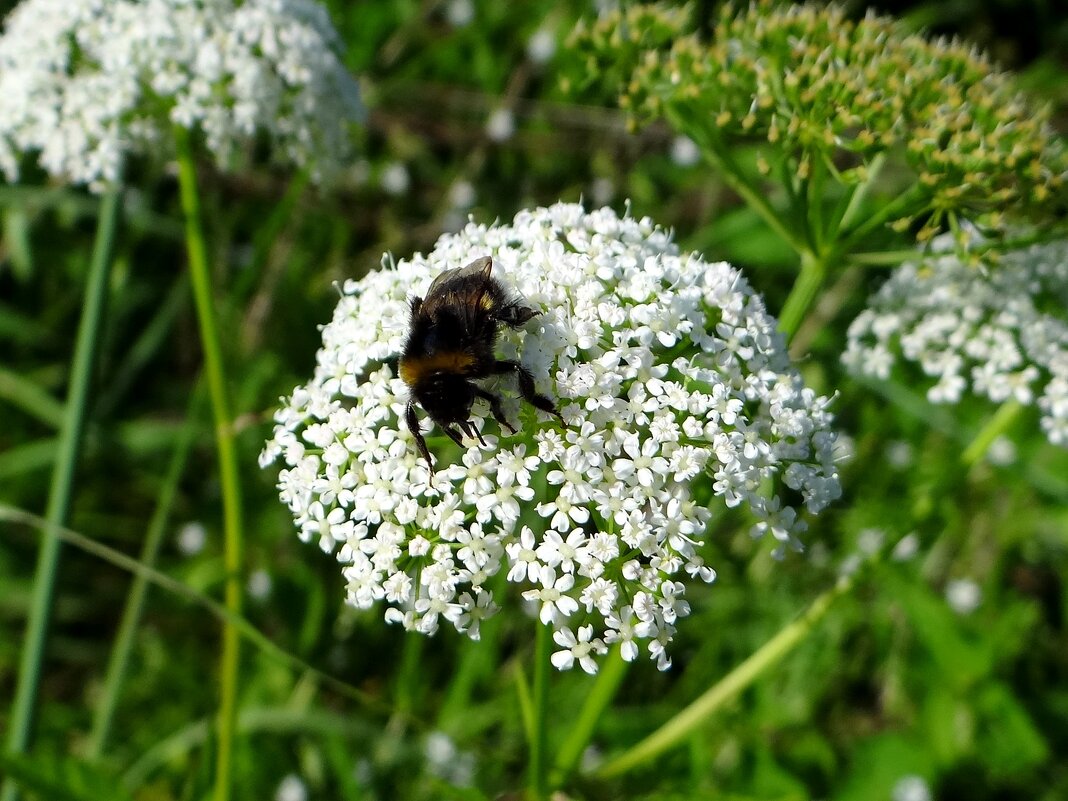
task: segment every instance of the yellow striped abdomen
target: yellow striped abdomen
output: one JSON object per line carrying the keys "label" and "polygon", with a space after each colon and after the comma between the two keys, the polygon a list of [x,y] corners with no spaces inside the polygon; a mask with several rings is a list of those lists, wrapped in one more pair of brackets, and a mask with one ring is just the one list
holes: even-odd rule
{"label": "yellow striped abdomen", "polygon": [[407,385],[414,387],[423,379],[430,374],[436,372],[443,372],[452,374],[465,375],[474,362],[474,357],[465,351],[455,351],[441,352],[426,356],[415,356],[402,358],[399,363],[399,375]]}

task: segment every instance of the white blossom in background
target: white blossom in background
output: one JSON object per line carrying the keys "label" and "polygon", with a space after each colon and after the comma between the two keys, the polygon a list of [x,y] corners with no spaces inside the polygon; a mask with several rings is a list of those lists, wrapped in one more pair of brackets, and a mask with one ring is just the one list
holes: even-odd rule
{"label": "white blossom in background", "polygon": [[980,268],[964,265],[952,250],[952,241],[944,238],[935,244],[942,251],[923,264],[907,263],[899,267],[850,326],[844,361],[853,372],[884,380],[907,365],[913,365],[932,380],[927,390],[928,399],[936,403],[957,403],[968,391],[998,403],[1013,400],[1025,405],[1037,405],[1041,413],[1041,428],[1052,443],[1068,447],[1068,241],[1035,246],[1005,255],[996,266]]}
{"label": "white blossom in background", "polygon": [[[726,508],[748,508],[754,536],[771,535],[777,550],[800,547],[798,536],[805,528],[797,502],[815,514],[840,495],[828,401],[804,386],[760,297],[732,266],[680,253],[667,234],[647,220],[560,204],[518,214],[513,223],[488,226],[470,223],[457,234],[443,236],[430,254],[400,261],[345,284],[309,383],[296,388],[275,415],[276,427],[260,458],[264,467],[281,460],[278,487],[302,539],[338,556],[348,582],[347,603],[362,609],[384,601],[387,620],[430,635],[443,620],[477,638],[479,623],[508,601],[491,590],[491,579],[502,571],[554,632],[554,665],[592,670],[609,644],[618,643],[628,661],[644,650],[664,670],[671,664],[667,647],[689,607],[685,595],[688,581],[713,581],[716,572],[700,556],[708,524]],[[520,402],[513,376],[484,382],[504,397],[505,413],[521,430],[504,434],[480,401],[471,412],[487,443],[457,450],[435,427],[428,432],[439,470],[431,475],[401,417],[409,394],[395,367],[409,324],[408,297],[423,295],[436,274],[486,255],[493,257],[494,274],[542,312],[517,331],[503,327],[497,355],[521,360],[566,418],[566,427]]]}
{"label": "white blossom in background", "polygon": [[207,532],[205,527],[200,521],[190,521],[181,526],[177,535],[177,543],[179,551],[185,556],[192,557],[203,551],[207,541]]}
{"label": "white blossom in background", "polygon": [[891,792],[891,801],[931,801],[932,797],[931,791],[929,786],[923,777],[910,774],[903,777],[896,782]]}
{"label": "white blossom in background", "polygon": [[451,26],[458,28],[465,27],[474,21],[476,14],[475,4],[471,0],[450,0],[446,3],[445,12],[446,18]]}
{"label": "white blossom in background", "polygon": [[535,64],[542,65],[550,61],[556,52],[557,44],[557,36],[552,29],[544,27],[539,29],[527,40],[527,57]]}
{"label": "white blossom in background", "polygon": [[307,787],[301,778],[294,774],[289,774],[283,778],[276,791],[275,801],[307,801],[308,797]]}
{"label": "white blossom in background", "polygon": [[978,608],[982,599],[982,591],[980,587],[974,580],[967,578],[950,580],[945,587],[945,596],[948,604],[953,611],[961,616],[970,614]]}
{"label": "white blossom in background", "polygon": [[405,164],[398,162],[389,162],[382,170],[380,177],[380,185],[385,193],[395,196],[400,196],[406,194],[411,184],[410,174]]}
{"label": "white blossom in background", "polygon": [[450,187],[448,191],[448,199],[449,203],[454,209],[463,210],[470,209],[477,201],[477,191],[473,185],[469,181],[462,179],[458,179]]}
{"label": "white blossom in background", "polygon": [[487,120],[486,125],[486,134],[490,140],[498,143],[506,141],[514,135],[515,131],[515,119],[511,110],[501,107],[492,111]]}
{"label": "white blossom in background", "polygon": [[449,783],[455,787],[471,787],[475,778],[476,762],[474,753],[461,751],[452,739],[446,733],[439,731],[432,731],[424,738],[423,749],[427,768],[430,774]]}
{"label": "white blossom in background", "polygon": [[9,14],[0,43],[0,170],[12,181],[18,178],[21,157],[32,153],[51,176],[98,189],[118,179],[124,157],[169,154],[175,125],[199,132],[216,162],[226,166],[257,135],[269,140],[274,158],[310,168],[315,179],[327,178],[342,165],[349,147],[349,125],[363,114],[357,85],[336,55],[340,42],[324,7],[308,0],[24,0]]}
{"label": "white blossom in background", "polygon": [[690,167],[700,162],[701,154],[699,149],[692,139],[683,135],[679,135],[674,138],[671,145],[671,158],[674,163],[681,167]]}

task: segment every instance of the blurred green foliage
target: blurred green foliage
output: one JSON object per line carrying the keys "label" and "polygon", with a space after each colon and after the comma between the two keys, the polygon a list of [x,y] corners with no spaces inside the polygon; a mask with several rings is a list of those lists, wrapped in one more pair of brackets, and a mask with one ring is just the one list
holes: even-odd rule
{"label": "blurred green foliage", "polygon": [[[201,175],[233,376],[248,513],[248,618],[284,649],[361,689],[377,702],[361,707],[247,647],[244,652],[236,798],[274,798],[285,776],[297,774],[313,799],[483,799],[521,787],[525,750],[513,675],[531,647],[530,625],[497,617],[474,644],[445,631],[428,641],[342,607],[343,583],[336,563],[299,541],[256,458],[276,399],[308,375],[340,281],[377,267],[382,253],[426,250],[441,232],[559,199],[623,206],[676,229],[681,245],[739,264],[776,311],[789,285],[792,256],[704,167],[672,159],[673,135],[660,126],[629,136],[619,111],[566,102],[552,65],[530,57],[531,38],[544,29],[559,51],[585,3],[328,2],[372,112],[343,187],[325,195],[284,174]],[[1045,443],[1032,416],[1013,427],[1014,461],[960,469],[959,451],[992,410],[981,405],[936,409],[903,386],[858,386],[837,365],[845,327],[883,275],[874,271],[848,286],[841,312],[819,334],[801,368],[819,392],[839,392],[835,408],[857,454],[842,470],[847,496],[813,528],[809,553],[777,564],[724,515],[705,558],[720,571],[715,586],[695,589],[670,673],[635,664],[596,734],[594,760],[634,744],[750,654],[828,585],[875,528],[888,543],[914,532],[917,555],[881,565],[784,663],[679,749],[622,781],[579,780],[568,790],[575,798],[890,799],[907,775],[922,776],[937,799],[1067,798],[1068,777],[1068,456]],[[82,765],[87,733],[130,576],[70,547],[66,549],[33,757],[0,765],[39,798],[197,799],[211,788],[211,735],[219,622],[174,596],[153,588],[106,757],[99,766]],[[120,550],[137,554],[201,367],[173,180],[140,169],[126,201],[85,455],[79,468],[71,527]],[[43,509],[97,203],[91,195],[31,182],[0,188],[0,501],[34,511]],[[1021,67],[1028,90],[1054,103],[1062,131],[1068,105],[1068,21],[1052,2],[883,4],[911,22],[976,38],[1010,66]],[[218,595],[223,581],[218,492],[210,424],[205,415],[180,488],[160,569],[202,592]],[[0,526],[0,698],[10,698],[30,590],[37,538],[25,528]],[[553,678],[551,742],[560,742],[591,681],[570,673]],[[973,612],[957,613],[946,603],[947,584],[961,578],[976,582],[981,600]],[[500,107],[514,115],[514,134],[497,142],[487,135],[486,120]],[[180,529],[195,521],[208,531],[203,551],[182,551]]]}

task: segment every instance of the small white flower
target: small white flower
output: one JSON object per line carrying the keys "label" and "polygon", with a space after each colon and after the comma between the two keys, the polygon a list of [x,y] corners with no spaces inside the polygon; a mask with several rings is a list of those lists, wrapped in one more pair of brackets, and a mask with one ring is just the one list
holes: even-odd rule
{"label": "small white flower", "polygon": [[252,572],[249,576],[247,584],[247,591],[250,597],[258,601],[265,601],[270,595],[272,587],[272,580],[270,574],[264,570],[260,569]]}
{"label": "small white flower", "polygon": [[448,0],[445,11],[448,22],[454,27],[458,28],[467,26],[474,20],[476,12],[475,6],[472,0]]}
{"label": "small white flower", "polygon": [[448,197],[450,205],[456,209],[468,209],[476,203],[477,195],[475,188],[469,181],[463,180],[456,180],[449,189]]}
{"label": "small white flower", "polygon": [[181,553],[188,557],[197,555],[204,549],[207,539],[207,531],[203,524],[197,521],[192,521],[183,525],[179,530],[177,540],[178,547]]}
{"label": "small white flower", "polygon": [[498,143],[506,141],[514,135],[515,129],[515,121],[513,113],[508,108],[497,108],[490,115],[486,124],[486,134],[490,140]]}
{"label": "small white flower", "polygon": [[965,578],[948,581],[946,586],[945,595],[947,602],[952,610],[962,616],[970,614],[978,608],[982,599],[982,590],[974,580]]}
{"label": "small white flower", "polygon": [[907,775],[898,780],[891,791],[891,801],[931,801],[932,795],[927,782],[921,777],[917,775]]}
{"label": "small white flower", "polygon": [[389,162],[383,169],[380,176],[380,185],[387,194],[398,196],[404,195],[409,189],[411,181],[407,167],[402,162]]}
{"label": "small white flower", "polygon": [[594,202],[600,204],[606,204],[612,201],[616,192],[616,188],[614,183],[610,178],[604,177],[599,177],[594,180],[590,189],[590,195]]}
{"label": "small white flower", "polygon": [[557,38],[555,33],[547,28],[539,28],[527,41],[527,55],[531,62],[539,65],[547,63],[554,56],[557,45]]}
{"label": "small white flower", "polygon": [[700,151],[691,138],[681,135],[676,137],[672,142],[671,151],[671,158],[674,163],[682,167],[689,167],[698,163],[701,156]]}
{"label": "small white flower", "polygon": [[276,791],[275,796],[275,801],[307,801],[308,797],[307,787],[301,779],[294,774],[289,774],[283,778]]}
{"label": "small white flower", "polygon": [[475,758],[473,754],[459,750],[453,740],[445,732],[435,731],[428,734],[424,742],[424,750],[428,771],[435,776],[457,787],[470,787],[474,778]]}
{"label": "small white flower", "polygon": [[896,544],[891,552],[891,558],[895,561],[907,561],[914,557],[919,550],[920,543],[918,535],[913,531],[900,539]]}
{"label": "small white flower", "polygon": [[557,578],[555,570],[545,565],[541,570],[539,576],[539,581],[543,586],[539,589],[528,590],[523,593],[523,598],[541,603],[539,616],[543,624],[559,623],[578,610],[579,606],[577,601],[567,593],[572,589],[575,583],[574,575],[564,573]]}
{"label": "small white flower", "polygon": [[621,647],[621,657],[628,662],[634,661],[638,657],[639,650],[635,640],[638,635],[636,628],[637,622],[634,617],[632,606],[627,605],[621,608],[617,614],[612,614],[606,617],[607,630],[605,638],[606,643],[619,642]]}
{"label": "small white flower", "polygon": [[[744,507],[781,547],[799,547],[805,524],[800,510],[784,501],[793,492],[816,514],[840,493],[828,401],[806,388],[788,358],[774,322],[737,269],[678,252],[668,235],[646,220],[559,204],[519,213],[511,224],[469,225],[441,238],[431,254],[393,263],[345,285],[332,321],[324,327],[314,376],[284,401],[262,461],[280,461],[279,496],[291,511],[302,537],[335,550],[345,575],[347,603],[362,609],[384,602],[386,620],[429,634],[443,621],[474,638],[500,602],[490,580],[502,571],[564,641],[557,663],[588,669],[607,643],[617,643],[628,662],[643,649],[664,670],[676,625],[691,612],[683,591],[688,578],[711,583],[717,574],[699,557],[709,523],[727,507]],[[475,402],[471,421],[486,444],[471,442],[431,476],[404,422],[407,389],[394,371],[409,322],[408,297],[420,296],[439,272],[490,254],[496,276],[541,313],[517,331],[502,325],[496,351],[528,366],[539,392],[555,399],[567,424],[563,427],[520,401],[510,376],[481,383],[502,398],[505,415],[519,430],[501,430],[485,403]]]}
{"label": "small white flower", "polygon": [[608,651],[602,639],[593,637],[593,627],[588,625],[579,628],[577,639],[568,626],[554,632],[554,640],[563,650],[554,652],[550,658],[553,665],[561,670],[570,669],[576,660],[582,669],[589,674],[595,674],[597,670],[597,663],[594,659],[593,655],[602,655]]}

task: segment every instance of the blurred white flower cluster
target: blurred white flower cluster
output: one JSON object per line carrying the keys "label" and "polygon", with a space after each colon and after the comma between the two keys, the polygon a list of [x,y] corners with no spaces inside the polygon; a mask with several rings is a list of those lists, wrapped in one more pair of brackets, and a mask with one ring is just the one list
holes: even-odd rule
{"label": "blurred white flower cluster", "polygon": [[[441,238],[435,249],[345,284],[331,324],[325,326],[314,377],[285,400],[260,461],[265,467],[281,457],[280,496],[293,513],[301,538],[336,552],[348,581],[348,603],[363,609],[385,600],[388,620],[431,634],[442,618],[477,639],[480,620],[496,611],[502,570],[554,629],[556,667],[596,670],[595,657],[618,641],[627,660],[636,659],[641,641],[663,670],[671,664],[666,649],[679,619],[689,613],[683,578],[712,581],[716,573],[699,556],[707,525],[717,508],[747,506],[756,521],[752,532],[796,548],[804,524],[790,498],[817,512],[840,494],[827,401],[803,385],[761,300],[735,268],[678,252],[668,234],[643,219],[562,204],[519,213],[512,224],[475,225]],[[409,322],[408,297],[422,296],[436,274],[486,255],[494,259],[494,274],[542,312],[519,331],[503,328],[498,355],[520,359],[563,413],[566,428],[525,404],[521,405],[512,378],[495,379],[509,419],[520,423],[517,434],[504,434],[480,402],[472,420],[487,442],[459,451],[434,428],[429,441],[443,467],[432,476],[401,419],[408,393],[395,368]]]}
{"label": "blurred white flower cluster", "polygon": [[953,249],[952,240],[946,236],[934,244],[942,251],[923,264],[909,263],[899,267],[850,327],[844,361],[853,372],[886,380],[901,362],[916,364],[933,382],[926,395],[934,403],[957,403],[968,390],[998,403],[1012,399],[1024,405],[1038,404],[1043,432],[1053,444],[1068,446],[1068,302],[1068,241],[1042,245],[1004,255],[996,267],[979,268],[962,263]]}
{"label": "blurred white flower cluster", "polygon": [[311,168],[316,178],[327,177],[345,156],[349,140],[348,125],[363,113],[357,86],[336,55],[339,40],[323,7],[309,0],[23,0],[8,17],[0,45],[0,168],[9,180],[17,180],[22,155],[33,152],[50,175],[96,188],[117,180],[124,157],[172,151],[172,124],[200,131],[211,154],[224,166],[257,133],[267,137],[274,157]]}

